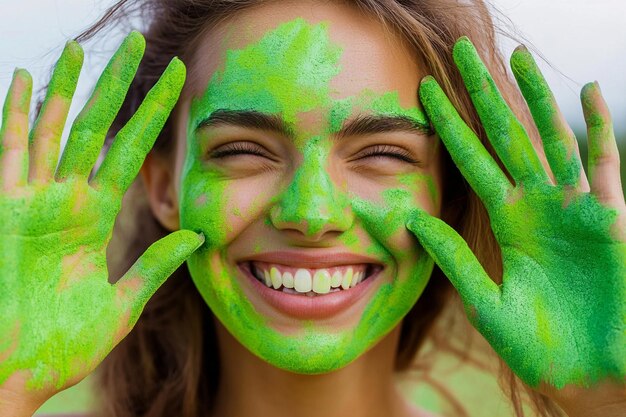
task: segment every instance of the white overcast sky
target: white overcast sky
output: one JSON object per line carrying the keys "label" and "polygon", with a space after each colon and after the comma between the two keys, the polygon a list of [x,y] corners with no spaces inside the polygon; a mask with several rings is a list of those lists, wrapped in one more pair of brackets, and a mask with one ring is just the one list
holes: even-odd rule
{"label": "white overcast sky", "polygon": [[[493,4],[511,20],[520,34],[547,59],[550,65],[544,62],[540,64],[563,110],[573,126],[579,128],[584,126],[578,98],[580,88],[587,82],[595,80],[599,81],[613,114],[617,131],[626,133],[626,20],[626,0],[493,0]],[[65,41],[74,36],[98,18],[104,9],[114,2],[110,0],[0,0],[0,97],[4,98],[14,67],[26,67],[34,76],[36,90],[49,78],[50,67],[60,52]],[[120,39],[112,37],[106,41],[107,54],[88,54],[84,71],[81,77],[76,101],[70,119],[78,112],[82,100],[86,99],[104,62],[104,57],[114,50]],[[502,40],[502,48],[505,54],[509,55],[515,44]]]}

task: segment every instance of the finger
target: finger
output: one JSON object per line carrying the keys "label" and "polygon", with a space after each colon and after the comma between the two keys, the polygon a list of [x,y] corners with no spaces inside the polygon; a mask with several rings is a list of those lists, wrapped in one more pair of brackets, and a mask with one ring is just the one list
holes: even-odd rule
{"label": "finger", "polygon": [[73,124],[66,147],[61,158],[56,178],[60,181],[72,176],[86,179],[94,166],[103,144],[106,134],[114,120],[124,100],[129,87],[135,75],[145,49],[145,40],[139,32],[132,32],[123,42],[108,64],[100,78],[89,100]]}
{"label": "finger", "polygon": [[557,184],[576,186],[588,189],[588,184],[581,164],[577,142],[574,134],[561,112],[549,87],[532,56],[525,47],[520,46],[513,53],[511,59],[511,68],[523,95],[527,103],[541,137],[545,154],[555,178]]}
{"label": "finger", "polygon": [[517,119],[498,90],[493,79],[480,58],[475,48],[468,38],[464,37],[457,41],[453,50],[453,57],[490,141],[505,166],[517,184],[537,182],[550,182],[548,177],[523,126]]}
{"label": "finger", "polygon": [[432,216],[420,209],[416,209],[407,224],[407,228],[414,234],[420,243],[448,278],[459,293],[466,307],[474,307],[479,314],[488,314],[490,310],[499,305],[500,299],[500,290],[497,284],[492,281],[461,236],[442,220]]}
{"label": "finger", "polygon": [[510,182],[474,133],[465,123],[438,84],[432,77],[427,77],[422,80],[419,91],[420,99],[429,118],[435,130],[445,145],[456,165],[486,206],[488,210],[501,204],[506,198],[512,187]]}
{"label": "finger", "polygon": [[58,160],[61,136],[64,127],[83,63],[83,50],[77,42],[71,40],[67,44],[56,65],[39,115],[30,136],[30,169],[29,178],[31,182],[46,182],[53,178]]}
{"label": "finger", "polygon": [[152,244],[115,285],[120,301],[129,314],[129,328],[135,324],[147,302],[171,274],[197,249],[204,243],[204,236],[188,230],[180,230],[165,237]]}
{"label": "finger", "polygon": [[32,92],[32,77],[25,69],[16,69],[4,104],[2,118],[2,126],[0,130],[0,183],[3,190],[7,190],[15,186],[21,186],[26,184],[28,176],[28,117]]}
{"label": "finger", "polygon": [[135,178],[146,156],[166,121],[178,98],[185,80],[185,66],[178,58],[174,58],[158,82],[150,91],[137,111],[126,125],[117,135],[100,168],[92,181],[93,187],[106,186],[114,187],[123,194]]}
{"label": "finger", "polygon": [[591,191],[600,201],[613,207],[623,207],[624,199],[620,177],[620,159],[614,133],[610,112],[601,94],[600,88],[597,82],[585,85],[581,92],[581,100],[587,128],[588,140],[588,167]]}

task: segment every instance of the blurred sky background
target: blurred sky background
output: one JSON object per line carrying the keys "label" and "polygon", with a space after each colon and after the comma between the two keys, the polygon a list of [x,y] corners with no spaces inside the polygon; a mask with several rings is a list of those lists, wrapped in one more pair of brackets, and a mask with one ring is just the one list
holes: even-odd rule
{"label": "blurred sky background", "polygon": [[[517,37],[526,39],[527,44],[541,53],[547,61],[540,64],[567,118],[576,130],[585,129],[578,97],[580,89],[586,82],[598,80],[612,111],[618,136],[626,136],[626,1],[622,0],[495,0],[491,3],[511,21],[500,22],[505,26],[511,24]],[[79,0],[0,0],[0,97],[4,98],[15,66],[27,68],[33,74],[36,92],[48,80],[51,67],[66,41],[94,22],[113,1]],[[73,119],[88,96],[99,73],[121,38],[109,35],[106,39],[88,46],[85,66],[79,84],[79,89],[69,119]],[[508,56],[517,43],[502,39],[502,50]]]}

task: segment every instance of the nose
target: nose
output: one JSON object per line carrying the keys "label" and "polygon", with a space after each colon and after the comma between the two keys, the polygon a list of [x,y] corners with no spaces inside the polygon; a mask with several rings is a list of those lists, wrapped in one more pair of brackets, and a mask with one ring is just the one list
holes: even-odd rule
{"label": "nose", "polygon": [[295,173],[289,185],[270,209],[270,220],[274,227],[281,230],[296,230],[311,241],[320,241],[329,233],[346,231],[352,226],[354,217],[347,194],[339,189],[332,181],[326,169],[324,152],[317,151],[309,155],[305,154],[303,162]]}

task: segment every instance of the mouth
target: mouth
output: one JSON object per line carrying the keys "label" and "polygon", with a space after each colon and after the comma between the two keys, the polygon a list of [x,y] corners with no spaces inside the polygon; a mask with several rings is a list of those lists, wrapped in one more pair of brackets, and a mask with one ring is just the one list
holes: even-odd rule
{"label": "mouth", "polygon": [[298,267],[254,261],[249,261],[247,266],[254,277],[269,288],[288,294],[315,297],[342,291],[346,291],[359,285],[376,274],[382,267],[381,265],[367,264],[342,265],[326,268],[310,268]]}
{"label": "mouth", "polygon": [[264,301],[277,311],[291,317],[301,319],[329,319],[343,313],[365,307],[360,300],[366,299],[365,295],[373,288],[377,277],[384,269],[383,265],[371,263],[361,263],[338,265],[333,265],[325,263],[323,268],[312,268],[308,265],[286,265],[277,263],[261,262],[254,259],[238,263],[238,267],[249,279],[247,280]]}

